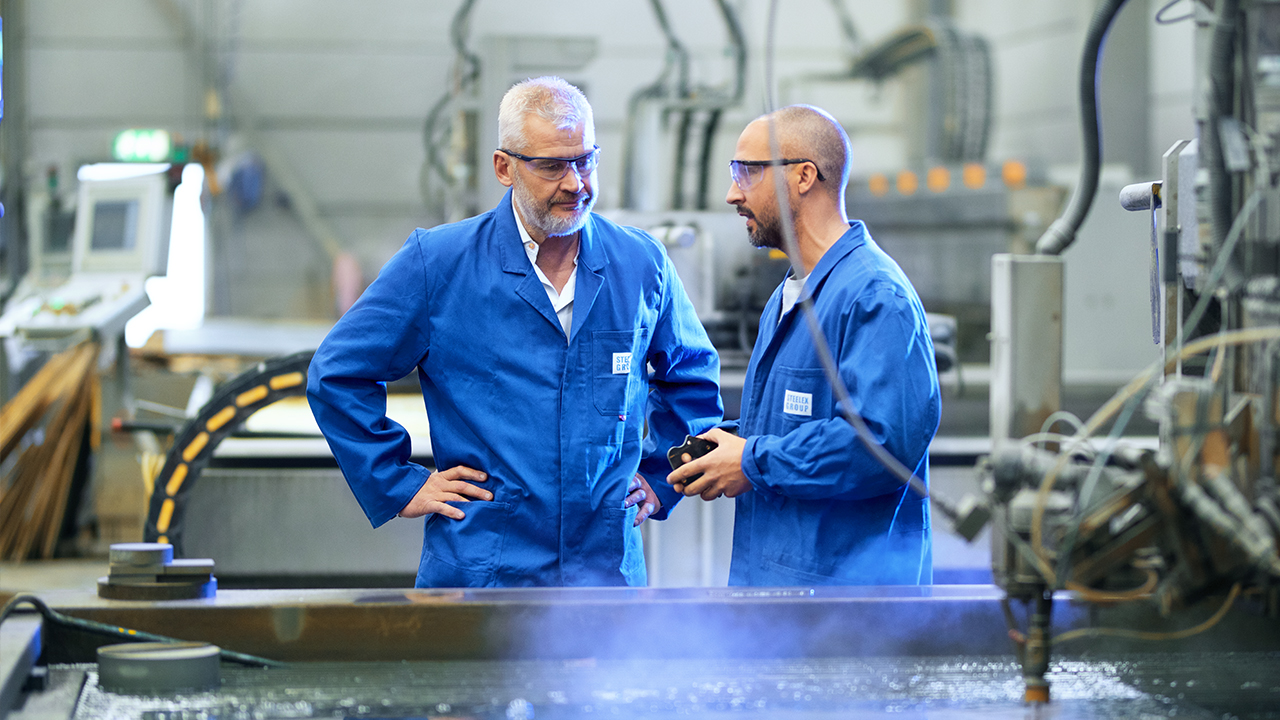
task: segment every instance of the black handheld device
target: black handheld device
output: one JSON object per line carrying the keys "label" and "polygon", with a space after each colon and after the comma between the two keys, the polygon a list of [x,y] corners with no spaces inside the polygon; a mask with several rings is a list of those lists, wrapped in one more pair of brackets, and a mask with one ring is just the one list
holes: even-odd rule
{"label": "black handheld device", "polygon": [[[705,455],[717,447],[717,443],[697,437],[687,435],[684,443],[678,446],[672,447],[667,454],[669,462],[673,470],[686,463],[682,456],[688,454],[691,460]],[[687,482],[693,482],[702,476],[698,474],[689,478]]]}

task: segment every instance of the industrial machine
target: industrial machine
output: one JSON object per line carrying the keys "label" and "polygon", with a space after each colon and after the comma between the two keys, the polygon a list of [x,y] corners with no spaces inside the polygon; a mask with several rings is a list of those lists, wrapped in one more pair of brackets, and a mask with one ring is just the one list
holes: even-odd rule
{"label": "industrial machine", "polygon": [[163,268],[162,238],[166,238],[171,204],[167,164],[151,165],[98,164],[82,167],[73,225],[67,225],[50,195],[34,194],[29,215],[30,270],[9,298],[0,321],[0,393],[6,400],[16,389],[16,381],[36,353],[64,350],[82,339],[98,339],[105,349],[104,365],[109,365],[122,342],[125,323],[150,303],[143,282]]}
{"label": "industrial machine", "polygon": [[[1103,1],[1091,25],[1080,76],[1086,158],[1080,182],[1064,215],[1037,242],[1035,255],[996,257],[993,263],[992,434],[997,450],[980,465],[983,497],[973,528],[991,511],[994,577],[1009,599],[1028,606],[1025,630],[1008,617],[1023,665],[1027,700],[1047,701],[1050,648],[1081,637],[1119,637],[1172,642],[1212,627],[1237,603],[1280,625],[1280,492],[1275,481],[1280,396],[1280,163],[1280,2],[1191,2],[1196,29],[1198,140],[1177,142],[1166,155],[1162,179],[1125,188],[1119,201],[1150,218],[1151,333],[1163,354],[1085,422],[1058,411],[1061,379],[1062,252],[1070,245],[1096,191],[1100,156],[1094,85],[1105,34],[1124,0]],[[1204,600],[1219,609],[1198,625],[1167,632],[1142,632],[1131,626],[1099,625],[1056,636],[1049,631],[1055,591],[1065,589],[1094,606],[1133,604],[1150,615],[1177,616]],[[1128,446],[1121,436],[1138,413],[1159,424],[1159,446],[1155,450]]]}
{"label": "industrial machine", "polygon": [[[1152,218],[1152,318],[1162,357],[1085,422],[1061,412],[1065,291],[1062,257],[1092,203],[1100,163],[1093,81],[1106,32],[1124,0],[1104,0],[1091,28],[1081,75],[1086,124],[1084,176],[1063,218],[1049,227],[1032,254],[996,256],[989,285],[971,295],[976,306],[988,292],[992,308],[991,419],[996,451],[980,464],[981,494],[949,510],[961,533],[970,538],[991,527],[994,585],[887,588],[729,588],[219,591],[215,597],[190,601],[112,600],[82,590],[48,594],[41,603],[17,596],[4,612],[35,605],[40,615],[3,622],[0,713],[25,696],[17,716],[154,718],[241,717],[669,717],[1022,716],[1024,701],[1048,702],[1050,717],[1273,717],[1280,702],[1279,495],[1275,479],[1280,400],[1280,184],[1273,168],[1280,167],[1280,3],[1269,0],[1192,1],[1203,68],[1199,140],[1174,145],[1161,178],[1125,192],[1124,203]],[[751,262],[703,264],[719,252],[750,252],[740,234],[707,212],[618,217],[651,230],[665,242],[703,318],[737,344],[751,291]],[[227,387],[175,446],[188,465],[175,459],[153,498],[152,531],[172,541],[179,508],[221,434],[259,405],[298,388],[297,367],[266,364],[258,375]],[[225,661],[219,688],[133,694],[106,677],[96,648],[127,636],[212,643]],[[1125,443],[1125,429],[1141,413],[1161,430],[1157,447]],[[1012,195],[994,189],[991,218],[1009,217]],[[35,659],[42,654],[48,670],[32,681]]]}
{"label": "industrial machine", "polygon": [[[1019,667],[1007,651],[998,589],[987,586],[940,586],[932,588],[647,588],[219,591],[212,599],[159,602],[102,599],[88,592],[45,593],[39,602],[19,595],[15,605],[40,609],[37,617],[12,617],[4,623],[5,698],[26,697],[15,718],[162,718],[235,717],[292,718],[354,717],[391,718],[789,717],[1021,717]],[[1058,659],[1048,674],[1058,688],[1052,717],[1264,717],[1273,704],[1278,661],[1265,647],[1277,638],[1256,625],[1242,624],[1227,635],[1211,632],[1218,647],[1171,656],[1136,653],[1132,646]],[[221,650],[224,662],[217,689],[121,690],[101,663],[98,648],[130,639],[156,642],[177,637]],[[1070,607],[1055,616],[1051,630],[1066,633],[1088,625],[1090,613]],[[41,652],[48,669],[24,691],[20,688]],[[1228,636],[1249,639],[1228,646]]]}

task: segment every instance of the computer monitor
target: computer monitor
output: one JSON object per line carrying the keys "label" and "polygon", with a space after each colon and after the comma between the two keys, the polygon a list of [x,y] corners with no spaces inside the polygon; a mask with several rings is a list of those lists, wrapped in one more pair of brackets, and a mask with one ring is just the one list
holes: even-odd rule
{"label": "computer monitor", "polygon": [[128,177],[113,177],[106,173],[81,173],[75,228],[72,243],[72,272],[100,273],[105,272],[151,275],[162,272],[161,260],[162,240],[165,234],[167,202],[167,166],[153,166],[154,172]]}

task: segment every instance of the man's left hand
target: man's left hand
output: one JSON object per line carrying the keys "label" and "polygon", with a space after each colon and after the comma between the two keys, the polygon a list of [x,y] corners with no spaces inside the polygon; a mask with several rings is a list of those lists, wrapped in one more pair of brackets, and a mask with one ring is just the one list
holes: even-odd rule
{"label": "man's left hand", "polygon": [[641,475],[636,474],[628,488],[628,495],[624,502],[624,508],[628,508],[639,503],[640,505],[632,527],[637,527],[652,515],[660,510],[662,506],[661,501],[653,491],[650,485]]}
{"label": "man's left hand", "polygon": [[[717,447],[708,454],[685,463],[668,475],[667,481],[686,496],[698,495],[709,501],[722,496],[732,498],[743,494],[752,489],[752,485],[741,470],[741,462],[746,440],[716,427],[698,437],[717,443]],[[701,477],[692,481],[688,479],[700,473]]]}

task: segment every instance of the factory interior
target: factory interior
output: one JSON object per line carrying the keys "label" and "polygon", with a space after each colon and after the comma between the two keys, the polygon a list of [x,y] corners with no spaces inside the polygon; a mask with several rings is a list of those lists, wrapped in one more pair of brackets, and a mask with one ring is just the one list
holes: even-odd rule
{"label": "factory interior", "polygon": [[[1280,718],[1280,32],[1280,0],[562,0],[110,0],[0,0],[0,720],[283,718]],[[398,517],[375,529],[351,491],[306,401],[311,354],[414,231],[466,220],[500,204],[506,191],[490,168],[502,96],[515,82],[551,74],[580,87],[595,113],[597,215],[648,232],[665,250],[717,355],[725,420],[738,418],[762,310],[792,266],[786,251],[753,248],[744,220],[726,200],[738,134],[757,116],[793,103],[822,107],[847,131],[854,156],[844,205],[906,274],[927,312],[941,398],[941,422],[927,453],[933,584],[761,587],[729,585],[736,505],[693,497],[640,526],[648,587],[414,588],[425,522]],[[409,431],[412,461],[433,469],[432,431],[417,376],[386,383],[388,417]]]}

